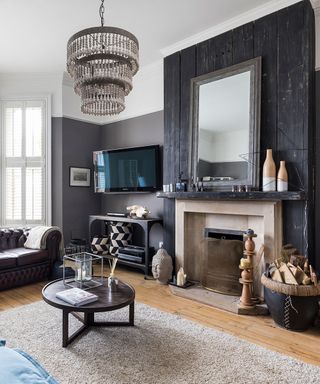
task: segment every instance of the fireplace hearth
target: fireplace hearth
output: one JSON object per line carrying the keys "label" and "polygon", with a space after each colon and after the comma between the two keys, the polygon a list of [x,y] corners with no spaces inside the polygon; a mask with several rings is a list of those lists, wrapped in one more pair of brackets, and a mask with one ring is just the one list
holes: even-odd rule
{"label": "fireplace hearth", "polygon": [[[233,283],[237,284],[240,277],[239,261],[242,256],[239,251],[243,249],[242,233],[249,228],[253,228],[257,235],[255,242],[257,252],[253,260],[253,274],[254,278],[253,291],[254,296],[263,298],[263,290],[261,285],[260,278],[265,269],[265,264],[273,261],[276,255],[280,253],[282,242],[282,206],[280,201],[216,201],[184,199],[176,199],[176,272],[182,266],[189,280],[199,282],[198,286],[184,290],[178,288],[173,290],[176,294],[233,312],[240,313],[237,307],[240,291],[229,293],[230,285],[233,290]],[[241,238],[232,239],[228,241],[236,241],[239,247],[237,252],[232,256],[233,260],[229,260],[230,250],[221,249],[222,240],[227,241],[227,236],[241,235]],[[214,258],[204,262],[205,252],[209,255],[217,248],[221,254],[218,261]],[[215,236],[204,239],[205,230],[214,228]],[[226,273],[223,264],[233,265],[233,270]],[[206,290],[203,286],[207,287],[223,294]],[[202,276],[202,272],[208,268],[207,276]],[[261,256],[259,250],[264,246],[264,251]],[[230,283],[229,288],[225,287],[226,282]]]}

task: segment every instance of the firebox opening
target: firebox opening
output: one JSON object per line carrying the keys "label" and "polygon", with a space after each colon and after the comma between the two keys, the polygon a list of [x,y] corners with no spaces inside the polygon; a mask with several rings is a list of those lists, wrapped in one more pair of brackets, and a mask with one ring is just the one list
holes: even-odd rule
{"label": "firebox opening", "polygon": [[230,230],[211,228],[204,228],[204,248],[201,272],[201,283],[204,288],[223,294],[240,296],[242,287],[239,281],[240,274],[239,269],[240,260],[243,255],[243,232],[234,230]]}

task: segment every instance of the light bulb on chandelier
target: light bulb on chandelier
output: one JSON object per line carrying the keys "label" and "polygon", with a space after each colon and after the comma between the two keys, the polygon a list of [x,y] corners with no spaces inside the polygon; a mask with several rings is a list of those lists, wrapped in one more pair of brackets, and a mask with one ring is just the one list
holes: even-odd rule
{"label": "light bulb on chandelier", "polygon": [[113,115],[118,114],[125,109],[125,98],[132,89],[132,78],[137,72],[139,68],[139,43],[135,36],[126,30],[114,27],[104,26],[104,0],[101,0],[99,12],[102,26],[89,28],[78,32],[69,39],[67,46],[67,70],[74,82],[74,90],[81,98],[81,110],[83,113],[96,115]]}

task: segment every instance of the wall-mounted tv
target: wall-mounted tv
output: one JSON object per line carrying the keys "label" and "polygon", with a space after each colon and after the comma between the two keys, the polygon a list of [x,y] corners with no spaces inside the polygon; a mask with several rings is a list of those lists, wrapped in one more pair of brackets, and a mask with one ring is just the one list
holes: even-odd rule
{"label": "wall-mounted tv", "polygon": [[160,188],[160,149],[158,144],[150,146],[98,151],[93,152],[94,174],[94,184],[95,192],[154,192]]}

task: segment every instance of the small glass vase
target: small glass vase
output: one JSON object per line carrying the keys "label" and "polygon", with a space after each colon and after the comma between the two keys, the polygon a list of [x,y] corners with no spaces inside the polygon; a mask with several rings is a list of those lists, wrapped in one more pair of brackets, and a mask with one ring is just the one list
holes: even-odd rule
{"label": "small glass vase", "polygon": [[111,290],[111,291],[116,290],[116,289],[118,285],[118,277],[117,279],[114,275],[110,275],[108,278],[108,288],[112,289]]}

